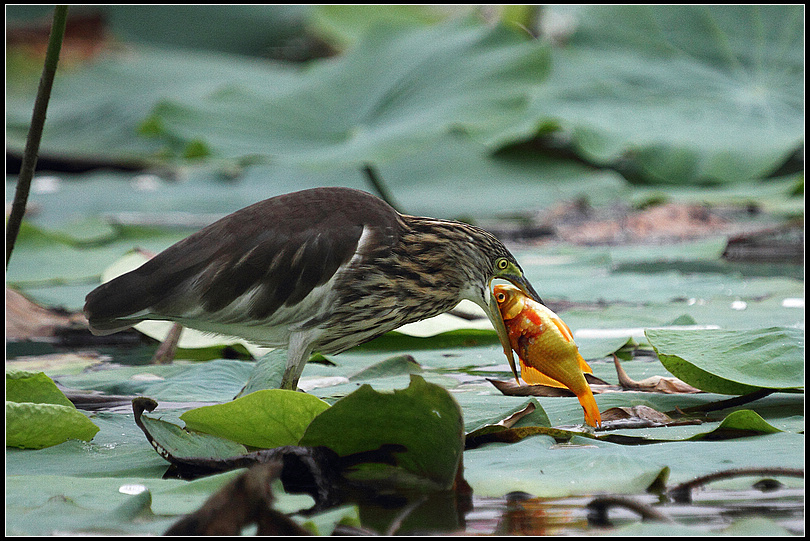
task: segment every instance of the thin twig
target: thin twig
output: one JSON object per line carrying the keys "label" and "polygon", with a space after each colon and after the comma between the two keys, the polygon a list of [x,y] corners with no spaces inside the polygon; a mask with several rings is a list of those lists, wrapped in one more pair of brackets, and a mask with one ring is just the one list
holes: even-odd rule
{"label": "thin twig", "polygon": [[589,512],[589,524],[606,527],[611,525],[608,516],[608,510],[612,507],[621,507],[635,512],[639,514],[643,520],[667,523],[674,523],[673,519],[649,505],[637,501],[630,498],[619,496],[600,496],[595,498],[590,502],[586,506]]}
{"label": "thin twig", "polygon": [[6,269],[18,235],[22,220],[24,216],[32,179],[35,171],[48,105],[65,31],[68,8],[65,4],[55,7],[52,26],[42,74],[39,84],[26,144],[22,158],[16,191],[7,225],[6,242]]}
{"label": "thin twig", "polygon": [[744,476],[775,476],[804,477],[804,470],[800,469],[773,467],[767,467],[763,468],[755,467],[753,468],[738,468],[717,472],[696,478],[692,480],[678,485],[668,490],[667,493],[674,501],[682,503],[687,503],[691,501],[691,491],[695,488],[718,480]]}
{"label": "thin twig", "polygon": [[684,414],[701,413],[707,413],[713,411],[717,411],[733,407],[737,407],[744,404],[758,400],[776,392],[776,389],[758,389],[758,390],[748,394],[706,404],[680,409],[679,412]]}

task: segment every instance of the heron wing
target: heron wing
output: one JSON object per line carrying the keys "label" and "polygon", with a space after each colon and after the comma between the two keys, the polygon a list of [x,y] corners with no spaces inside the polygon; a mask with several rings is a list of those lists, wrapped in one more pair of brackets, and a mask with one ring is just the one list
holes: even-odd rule
{"label": "heron wing", "polygon": [[[269,321],[281,308],[299,306],[315,289],[327,282],[356,256],[362,256],[361,237],[376,245],[391,245],[396,239],[398,215],[392,208],[377,198],[360,191],[340,188],[321,188],[275,197],[244,208],[214,223],[170,247],[133,271],[118,277],[92,291],[86,298],[85,311],[92,329],[99,334],[115,332],[144,319],[162,319],[210,321],[218,324],[259,323]],[[312,316],[302,313],[301,318]]]}

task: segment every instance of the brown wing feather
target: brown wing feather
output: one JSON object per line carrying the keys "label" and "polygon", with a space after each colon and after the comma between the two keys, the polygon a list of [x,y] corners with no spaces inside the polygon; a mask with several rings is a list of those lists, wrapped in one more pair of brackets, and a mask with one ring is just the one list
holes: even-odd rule
{"label": "brown wing feather", "polygon": [[241,295],[258,287],[246,318],[265,319],[285,304],[292,305],[302,300],[316,287],[327,282],[342,264],[347,263],[355,254],[364,228],[370,227],[377,242],[391,245],[396,242],[398,215],[392,208],[377,198],[360,191],[343,188],[317,188],[271,198],[242,209],[214,223],[170,247],[139,268],[98,287],[86,297],[85,311],[92,329],[99,333],[114,332],[137,322],[126,318],[147,313],[169,319],[199,308],[212,316],[229,305]]}

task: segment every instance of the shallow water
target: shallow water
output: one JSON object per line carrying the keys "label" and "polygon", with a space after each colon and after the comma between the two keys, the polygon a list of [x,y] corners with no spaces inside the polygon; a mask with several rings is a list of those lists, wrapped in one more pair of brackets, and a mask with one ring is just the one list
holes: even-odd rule
{"label": "shallow water", "polygon": [[[607,534],[617,529],[642,522],[641,514],[622,506],[608,506],[607,511],[607,522],[588,505],[601,496],[572,497],[557,499],[533,498],[527,495],[518,494],[500,498],[474,498],[474,508],[464,516],[464,533],[482,535],[504,534],[509,535],[588,535]],[[693,528],[695,536],[721,532],[740,519],[758,517],[770,519],[791,534],[804,536],[804,489],[782,487],[766,492],[754,489],[745,490],[705,489],[694,491],[692,503],[678,503],[662,499],[655,495],[616,496],[617,499],[631,501],[658,512],[683,534],[681,527]],[[648,519],[643,522],[647,524],[655,521]]]}

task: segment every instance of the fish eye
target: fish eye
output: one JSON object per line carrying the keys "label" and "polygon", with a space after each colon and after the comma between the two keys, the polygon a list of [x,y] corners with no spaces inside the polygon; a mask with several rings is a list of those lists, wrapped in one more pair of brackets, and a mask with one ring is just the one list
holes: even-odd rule
{"label": "fish eye", "polygon": [[504,302],[506,299],[506,294],[502,292],[499,292],[496,296],[496,300],[499,302]]}

